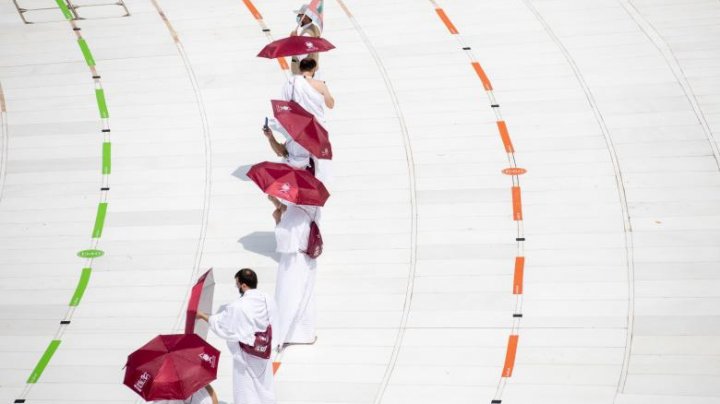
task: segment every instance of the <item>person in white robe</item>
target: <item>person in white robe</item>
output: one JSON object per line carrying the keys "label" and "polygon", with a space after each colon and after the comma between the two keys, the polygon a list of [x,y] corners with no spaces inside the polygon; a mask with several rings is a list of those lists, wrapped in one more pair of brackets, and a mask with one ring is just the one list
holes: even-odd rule
{"label": "person in white robe", "polygon": [[283,86],[281,94],[281,98],[286,101],[294,100],[309,112],[313,114],[320,123],[326,125],[325,108],[332,109],[336,103],[325,82],[313,79],[313,75],[317,68],[317,64],[311,57],[301,60],[300,67],[301,74],[291,76]]}
{"label": "person in white robe", "polygon": [[234,404],[276,404],[274,389],[272,364],[270,359],[264,359],[250,354],[242,350],[239,343],[251,345],[255,344],[255,333],[266,331],[269,325],[273,325],[273,334],[276,327],[276,309],[273,300],[257,289],[257,275],[252,269],[244,268],[235,275],[236,284],[240,292],[241,296],[227,305],[222,306],[218,312],[209,316],[205,313],[198,311],[197,318],[208,321],[210,330],[221,338],[226,340],[233,360],[233,390]]}
{"label": "person in white robe", "polygon": [[[311,17],[306,14],[308,10],[308,5],[306,4],[301,6],[301,9],[295,10],[297,26],[290,32],[290,36],[303,36],[319,38],[322,32],[321,25],[314,21]],[[319,53],[312,53],[310,54],[296,55],[291,57],[291,72],[294,74],[300,74],[299,65],[300,61],[309,56],[319,63]]]}
{"label": "person in white robe", "polygon": [[[330,109],[334,108],[335,102],[334,98],[331,94],[328,87],[324,82],[314,79],[313,75],[318,66],[312,58],[306,58],[301,61],[300,66],[301,74],[292,76],[284,85],[281,94],[281,98],[285,101],[293,100],[310,113],[314,115],[317,121],[327,129],[326,114],[326,108]],[[315,176],[323,182],[327,188],[332,184],[331,168],[331,161],[324,159],[314,159]]]}
{"label": "person in white robe", "polygon": [[311,220],[320,221],[320,207],[297,205],[288,203],[275,230],[277,247],[275,251],[281,254],[276,279],[276,286],[275,297],[278,309],[278,331],[275,346],[281,349],[284,344],[313,344],[316,339],[315,327],[316,317],[314,290],[316,275],[316,260],[303,253],[307,248]]}
{"label": "person in white robe", "polygon": [[150,402],[153,404],[218,404],[218,400],[214,390],[210,385],[208,385],[194,393],[191,397],[185,400],[158,400]]}
{"label": "person in white robe", "polygon": [[[330,180],[327,161],[322,161],[312,154],[304,147],[292,138],[284,127],[274,118],[268,118],[268,127],[263,127],[263,133],[268,140],[272,149],[281,160],[281,162],[297,169],[308,169],[312,167],[314,176],[324,183]],[[284,144],[280,142],[275,138],[274,133],[278,133],[282,135],[285,140]]]}

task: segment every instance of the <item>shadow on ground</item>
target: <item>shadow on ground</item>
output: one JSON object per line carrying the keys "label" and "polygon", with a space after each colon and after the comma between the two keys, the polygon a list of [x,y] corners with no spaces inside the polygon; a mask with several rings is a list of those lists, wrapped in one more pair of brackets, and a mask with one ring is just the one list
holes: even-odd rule
{"label": "shadow on ground", "polygon": [[265,256],[272,258],[274,261],[279,262],[280,254],[275,252],[276,245],[274,232],[264,232],[260,231],[258,232],[253,232],[245,236],[241,237],[238,241],[246,250]]}

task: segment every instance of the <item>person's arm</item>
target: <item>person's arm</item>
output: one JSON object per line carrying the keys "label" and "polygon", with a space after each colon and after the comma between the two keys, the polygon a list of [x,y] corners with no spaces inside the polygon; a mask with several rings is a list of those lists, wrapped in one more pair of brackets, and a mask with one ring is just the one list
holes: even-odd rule
{"label": "person's arm", "polygon": [[219,402],[217,396],[217,395],[211,385],[209,385],[209,384],[205,386],[205,388],[211,398],[212,404],[218,404]]}
{"label": "person's arm", "polygon": [[321,87],[322,91],[321,92],[324,98],[325,105],[330,109],[334,108],[335,102],[335,101],[329,90],[328,86],[323,82],[321,82]]}
{"label": "person's arm", "polygon": [[263,133],[267,138],[272,149],[279,157],[287,157],[288,153],[284,145],[278,142],[274,137],[272,131],[268,128],[263,128]]}
{"label": "person's arm", "polygon": [[200,311],[197,311],[196,316],[197,319],[199,319],[209,322],[209,318],[208,314],[205,313]]}

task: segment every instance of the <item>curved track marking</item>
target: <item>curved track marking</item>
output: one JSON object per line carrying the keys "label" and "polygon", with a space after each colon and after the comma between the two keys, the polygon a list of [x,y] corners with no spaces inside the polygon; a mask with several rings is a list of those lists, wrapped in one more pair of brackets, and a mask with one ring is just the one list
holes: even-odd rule
{"label": "curved track marking", "polygon": [[5,181],[8,153],[8,131],[7,112],[6,103],[2,86],[0,82],[0,203],[2,199]]}
{"label": "curved track marking", "polygon": [[[24,403],[32,388],[40,379],[55,353],[60,347],[63,335],[70,324],[76,308],[80,303],[88,285],[92,271],[92,267],[95,259],[100,257],[104,254],[97,249],[103,231],[108,207],[109,181],[109,176],[111,172],[111,151],[109,113],[101,78],[96,68],[96,64],[89,47],[81,32],[82,30],[76,23],[64,0],[56,0],[58,7],[76,35],[78,45],[92,76],[99,116],[101,120],[103,141],[101,145],[101,168],[102,180],[96,217],[91,235],[91,241],[89,249],[77,253],[78,257],[85,259],[85,264],[82,269],[78,284],[68,304],[68,308],[57,329],[56,333],[28,378],[25,387],[14,403]],[[89,250],[97,251],[97,254],[85,254]],[[3,123],[4,121],[4,101],[3,103]]]}
{"label": "curved track marking", "polygon": [[417,199],[415,165],[409,134],[397,94],[379,55],[363,29],[342,0],[336,0],[360,36],[363,42],[371,54],[382,76],[391,99],[401,130],[408,171],[408,179],[410,187],[411,236],[410,245],[410,265],[400,326],[394,344],[391,357],[382,380],[381,385],[374,402],[379,404],[382,400],[395,368],[402,343],[404,338],[414,291],[417,257]]}
{"label": "curved track marking", "polygon": [[660,52],[673,73],[676,79],[682,88],[684,93],[706,136],[710,147],[719,170],[720,170],[720,151],[717,141],[714,137],[711,129],[695,95],[685,73],[675,55],[669,45],[651,23],[644,18],[640,12],[634,5],[631,0],[619,0],[626,11],[639,27],[644,34]]}
{"label": "curved track marking", "polygon": [[435,9],[436,13],[447,28],[450,34],[454,36],[462,50],[468,58],[472,67],[482,84],[496,118],[496,124],[501,141],[508,160],[509,167],[502,170],[502,174],[510,175],[512,184],[511,189],[512,219],[516,224],[516,254],[512,279],[511,292],[515,297],[515,305],[512,315],[512,326],[508,339],[505,359],[496,391],[491,403],[501,403],[504,390],[508,380],[513,374],[519,340],[521,320],[523,316],[523,295],[525,260],[524,248],[525,240],[521,190],[519,176],[527,172],[525,169],[517,166],[514,147],[506,121],[502,118],[501,109],[494,95],[492,83],[474,54],[471,47],[466,44],[456,27],[445,12],[435,0],[429,0]]}
{"label": "curved track marking", "polygon": [[[183,45],[176,31],[160,6],[157,0],[151,0],[154,7],[160,16],[173,39],[187,74],[192,86],[202,126],[203,153],[205,160],[205,174],[202,211],[201,226],[194,259],[193,270],[189,279],[186,297],[183,302],[187,301],[192,287],[200,273],[200,269],[207,233],[212,187],[212,168],[211,141],[209,125],[206,111],[199,84],[196,76]],[[174,329],[180,329],[184,323],[185,307],[183,306],[180,311],[176,320]]]}
{"label": "curved track marking", "polygon": [[[266,36],[270,42],[274,41],[273,35],[271,34],[271,30],[264,21],[262,15],[250,0],[242,0],[248,10],[256,20],[260,26],[263,32]],[[276,58],[280,67],[287,77],[289,74],[290,69],[288,64],[284,57]]]}
{"label": "curved track marking", "polygon": [[531,0],[523,0],[524,4],[533,14],[561,52],[574,73],[575,77],[582,89],[589,105],[602,132],[612,163],[617,190],[622,212],[624,228],[628,290],[628,306],[626,343],[622,369],[619,377],[616,395],[623,392],[627,375],[632,347],[634,324],[634,291],[635,287],[634,278],[633,234],[628,204],[622,172],[612,138],[604,119],[590,90],[579,68],[570,54],[561,41],[555,34],[552,29],[533,5]]}

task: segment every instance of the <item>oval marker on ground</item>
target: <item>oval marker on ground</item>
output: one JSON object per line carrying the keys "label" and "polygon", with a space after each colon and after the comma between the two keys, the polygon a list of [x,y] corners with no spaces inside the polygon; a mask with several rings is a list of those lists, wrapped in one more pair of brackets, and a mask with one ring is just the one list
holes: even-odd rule
{"label": "oval marker on ground", "polygon": [[83,250],[77,253],[77,256],[83,258],[96,258],[100,257],[104,255],[104,252],[101,250],[93,249],[89,249],[87,250]]}
{"label": "oval marker on ground", "polygon": [[502,170],[502,173],[508,175],[521,175],[527,173],[527,170],[523,168],[515,167],[510,167],[512,168],[507,168]]}

